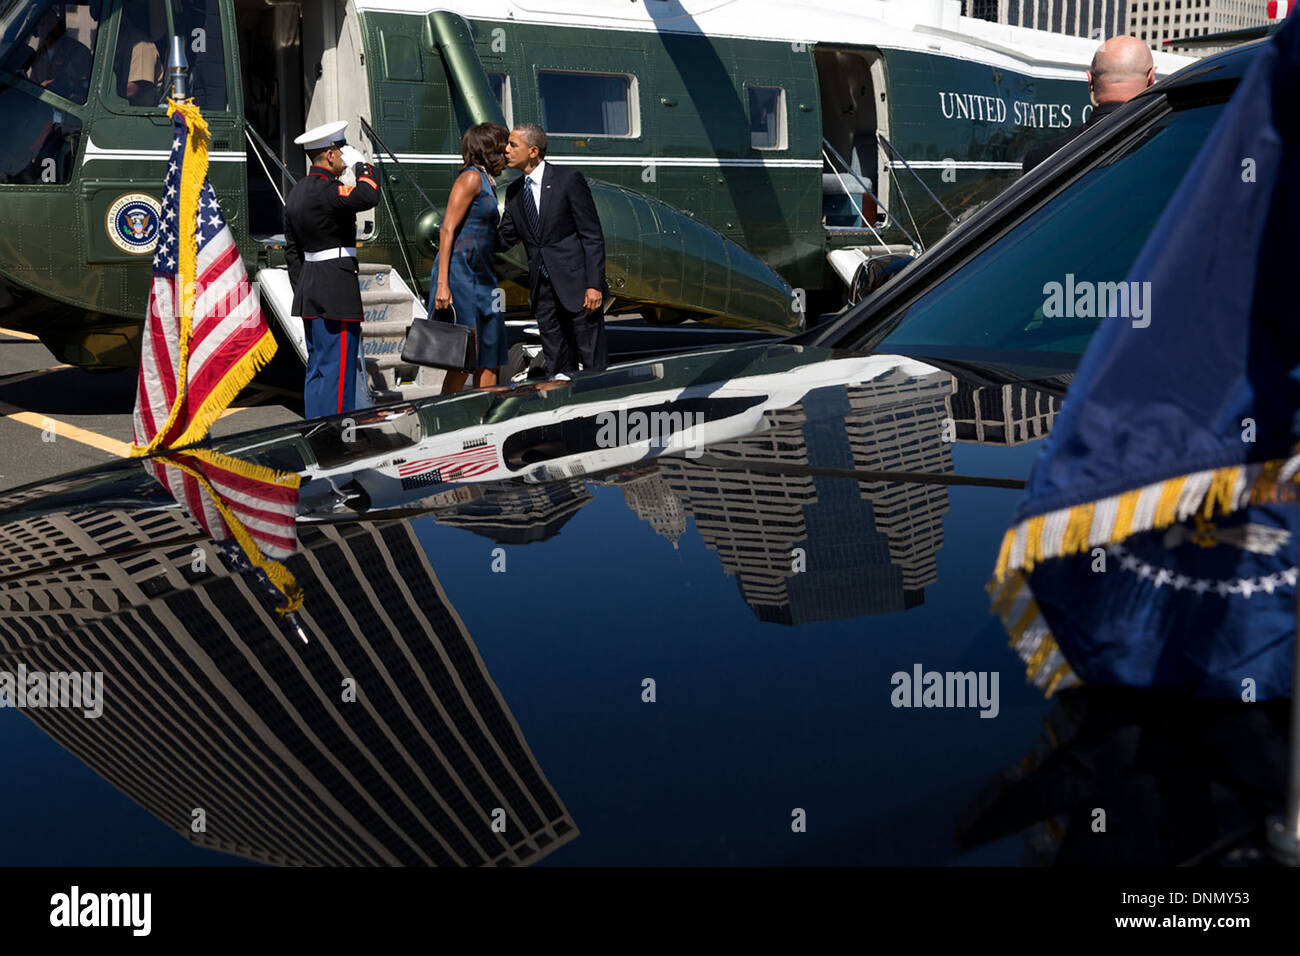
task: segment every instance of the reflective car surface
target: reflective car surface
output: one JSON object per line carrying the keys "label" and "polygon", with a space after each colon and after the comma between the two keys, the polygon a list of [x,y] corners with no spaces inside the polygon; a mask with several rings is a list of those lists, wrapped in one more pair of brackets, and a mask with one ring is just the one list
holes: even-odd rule
{"label": "reflective car surface", "polygon": [[[1040,439],[1049,432],[1096,317],[1045,315],[1043,286],[1071,274],[1118,283],[1224,104],[1249,50],[1205,61],[1202,76],[1157,88],[1061,152],[860,306],[794,341],[638,362],[562,383],[477,392],[259,432],[16,490],[0,500],[0,670],[15,675],[102,674],[102,700],[0,710],[0,734],[14,770],[0,787],[7,813],[30,824],[0,835],[0,858],[9,863],[534,864],[848,864],[1185,863],[1248,856],[1255,824],[1281,801],[1285,721],[1264,705],[1169,704],[1085,686],[1048,700],[1028,685],[983,589]],[[1208,759],[1167,766],[1148,758],[1174,711]],[[1111,841],[1085,842],[1097,793],[1133,809]],[[1249,772],[1230,758],[1243,745],[1262,755]],[[1174,832],[1150,821],[1196,818]]]}

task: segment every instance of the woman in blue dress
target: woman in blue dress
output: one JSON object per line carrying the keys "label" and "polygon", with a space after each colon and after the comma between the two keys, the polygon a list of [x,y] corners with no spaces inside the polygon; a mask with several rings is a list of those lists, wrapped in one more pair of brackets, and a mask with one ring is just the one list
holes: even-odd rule
{"label": "woman in blue dress", "polygon": [[[493,258],[499,217],[494,178],[506,168],[505,149],[510,132],[498,124],[483,123],[470,127],[463,136],[461,154],[465,165],[454,182],[441,225],[439,248],[431,277],[433,311],[454,310],[456,323],[470,327],[476,334],[477,367],[474,374],[474,387],[496,386],[500,367],[508,362],[503,312],[493,308],[499,301]],[[457,392],[463,387],[469,372],[447,372],[442,392]]]}

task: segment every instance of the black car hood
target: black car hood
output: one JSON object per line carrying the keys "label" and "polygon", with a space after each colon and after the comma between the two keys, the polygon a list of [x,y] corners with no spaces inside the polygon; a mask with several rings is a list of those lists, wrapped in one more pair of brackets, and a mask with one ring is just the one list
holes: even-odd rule
{"label": "black car hood", "polygon": [[[116,863],[255,861],[282,864],[496,864],[1019,863],[1037,811],[1017,804],[1016,827],[975,820],[999,771],[1033,750],[1053,705],[1031,687],[989,608],[984,585],[1033,458],[1060,406],[1059,391],[987,370],[943,369],[913,358],[772,345],[640,363],[559,386],[475,393],[242,435],[207,447],[231,473],[296,475],[296,552],[280,562],[210,538],[234,532],[202,514],[202,463],[135,461],[17,490],[0,499],[0,672],[103,672],[103,714],[34,706],[24,713],[47,737],[0,710],[0,735],[21,742],[15,775],[37,789],[26,814],[60,813],[97,837],[56,847],[58,861]],[[895,677],[932,671],[978,674],[992,698],[958,707],[899,706]],[[17,837],[8,862],[49,862],[50,843]],[[273,539],[275,515],[233,502],[227,512]],[[72,755],[112,784],[63,793],[64,774],[85,778]],[[179,501],[154,475],[171,466]],[[270,572],[282,565],[298,592]]]}

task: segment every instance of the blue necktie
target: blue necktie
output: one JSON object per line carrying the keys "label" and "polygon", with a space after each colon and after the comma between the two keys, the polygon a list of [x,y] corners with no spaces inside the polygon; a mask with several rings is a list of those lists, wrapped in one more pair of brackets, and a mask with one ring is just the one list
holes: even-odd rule
{"label": "blue necktie", "polygon": [[[539,210],[532,189],[534,182],[529,175],[525,180],[526,197],[525,208],[532,229],[540,242]],[[543,260],[541,264],[541,273],[543,277],[549,278],[549,273]]]}

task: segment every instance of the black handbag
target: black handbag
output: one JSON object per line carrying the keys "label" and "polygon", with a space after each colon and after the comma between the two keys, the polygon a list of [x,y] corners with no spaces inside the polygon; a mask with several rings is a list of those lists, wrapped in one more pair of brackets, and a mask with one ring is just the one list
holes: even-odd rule
{"label": "black handbag", "polygon": [[[406,363],[453,371],[473,370],[476,365],[475,331],[466,326],[454,324],[454,309],[435,311],[430,318],[424,320],[414,319],[407,332],[401,353],[401,360]],[[440,314],[449,315],[451,321],[436,317]]]}

